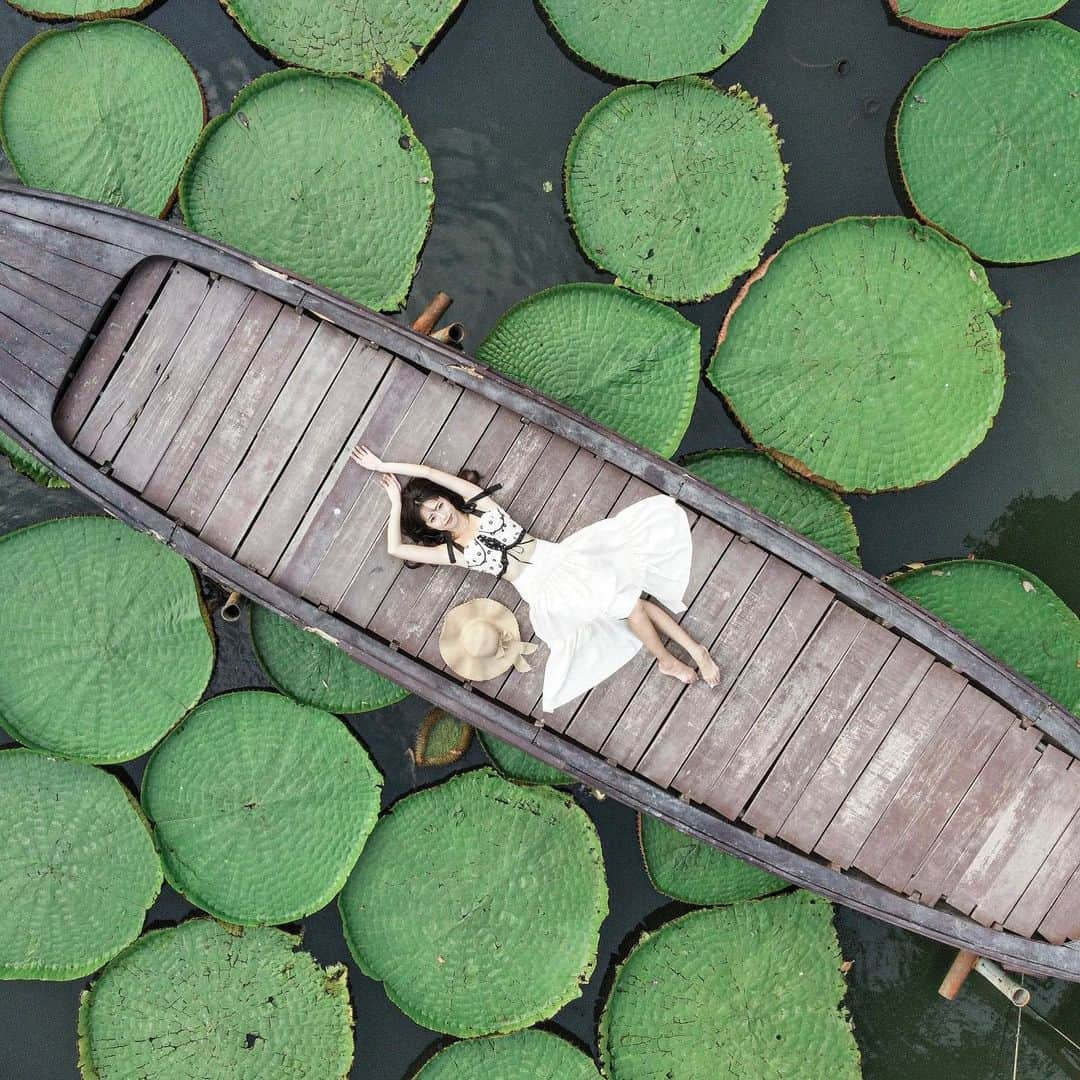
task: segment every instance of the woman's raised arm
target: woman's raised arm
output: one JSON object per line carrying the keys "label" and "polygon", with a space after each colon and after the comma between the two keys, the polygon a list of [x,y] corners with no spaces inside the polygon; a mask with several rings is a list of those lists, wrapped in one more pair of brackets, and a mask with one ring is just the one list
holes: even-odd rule
{"label": "woman's raised arm", "polygon": [[465,479],[427,465],[399,462],[385,462],[362,444],[358,444],[350,454],[351,460],[373,471],[426,478],[452,491],[466,499],[470,499],[482,492],[483,488]]}

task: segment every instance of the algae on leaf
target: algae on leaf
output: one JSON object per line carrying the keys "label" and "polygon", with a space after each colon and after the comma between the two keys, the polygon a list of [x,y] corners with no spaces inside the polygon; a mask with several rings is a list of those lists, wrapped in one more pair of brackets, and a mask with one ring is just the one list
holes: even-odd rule
{"label": "algae on leaf", "polygon": [[949,36],[963,34],[971,30],[991,27],[1005,23],[1036,18],[1051,14],[1064,6],[1065,0],[888,0],[890,9],[903,22],[913,27]]}
{"label": "algae on leaf", "polygon": [[479,729],[478,734],[484,750],[495,766],[507,779],[526,784],[545,784],[555,786],[568,786],[577,782],[574,777],[561,771],[518,748]]}
{"label": "algae on leaf", "polygon": [[84,1080],[182,1080],[205,1077],[240,1080],[341,1080],[349,1071],[353,1057],[352,1013],[344,964],[323,968],[309,953],[299,950],[300,938],[272,928],[229,928],[211,919],[198,918],[167,929],[148,932],[112,962],[83,995],[79,1015],[79,1064]]}
{"label": "algae on leaf", "polygon": [[14,469],[38,483],[49,488],[69,488],[68,483],[54,473],[21,447],[17,442],[0,431],[0,453],[7,457]]}
{"label": "algae on leaf", "polygon": [[239,91],[228,113],[216,118],[206,127],[183,173],[179,188],[181,210],[188,227],[285,267],[378,310],[396,310],[405,300],[430,223],[434,199],[430,158],[403,113],[387,94],[369,82],[347,77],[329,77],[292,69],[265,74]]}
{"label": "algae on leaf", "polygon": [[163,215],[170,206],[181,170],[204,125],[205,110],[200,86],[188,61],[168,39],[139,23],[112,19],[39,34],[14,56],[0,82],[0,139],[19,178],[30,186],[67,193],[153,215]]}
{"label": "algae on leaf", "polygon": [[721,394],[751,440],[791,469],[834,490],[867,492],[909,487],[932,481],[968,455],[984,438],[1002,401],[1005,377],[1000,335],[991,317],[1003,310],[983,270],[963,249],[932,229],[901,217],[857,218],[822,225],[793,238],[751,276],[729,309],[706,375]]}
{"label": "algae on leaf", "polygon": [[692,415],[700,374],[700,329],[680,314],[663,305],[610,285],[591,283],[557,285],[525,299],[506,312],[477,350],[476,357],[507,375],[538,390],[661,455],[669,456],[680,444]]}
{"label": "algae on leaf", "polygon": [[459,1041],[437,1053],[416,1075],[415,1080],[600,1080],[600,1076],[591,1058],[564,1039],[547,1031],[532,1028],[512,1034]]}
{"label": "algae on leaf", "polygon": [[767,109],[738,86],[722,91],[703,78],[686,77],[655,85],[631,85],[613,91],[586,114],[569,145],[565,165],[566,202],[581,249],[594,264],[616,275],[618,282],[643,295],[665,301],[696,301],[725,290],[737,275],[753,267],[786,207],[785,171],[775,127]]}
{"label": "algae on leaf", "polygon": [[514,1031],[549,1017],[580,994],[595,965],[600,925],[608,910],[602,853],[594,825],[571,798],[550,788],[517,786],[486,768],[457,774],[440,785],[403,797],[378,823],[338,901],[350,951],[365,974],[384,983],[389,998],[414,1021],[435,1030],[466,1036]]}
{"label": "algae on leaf", "polygon": [[162,868],[147,826],[132,797],[116,778],[94,766],[52,758],[35,751],[18,748],[0,751],[0,831],[6,840],[0,879],[0,979],[68,980],[87,976],[136,939],[162,884]]}

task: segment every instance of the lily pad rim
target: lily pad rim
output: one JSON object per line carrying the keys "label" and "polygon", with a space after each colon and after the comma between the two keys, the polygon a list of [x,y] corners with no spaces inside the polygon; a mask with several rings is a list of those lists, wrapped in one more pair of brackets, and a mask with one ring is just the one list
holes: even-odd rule
{"label": "lily pad rim", "polygon": [[101,21],[127,19],[139,14],[159,0],[130,0],[130,6],[120,8],[107,12],[93,11],[82,14],[44,12],[24,6],[19,0],[7,0],[8,4],[22,14],[40,21],[76,20],[80,23],[88,23]]}
{"label": "lily pad rim", "polygon": [[972,32],[996,29],[1006,26],[1014,25],[1018,22],[1037,21],[1050,18],[1065,6],[1070,0],[1055,0],[1056,6],[1041,16],[1036,16],[1023,20],[1016,20],[965,27],[947,27],[923,22],[906,17],[899,10],[900,0],[887,0],[890,14],[902,25],[942,38],[961,38]]}

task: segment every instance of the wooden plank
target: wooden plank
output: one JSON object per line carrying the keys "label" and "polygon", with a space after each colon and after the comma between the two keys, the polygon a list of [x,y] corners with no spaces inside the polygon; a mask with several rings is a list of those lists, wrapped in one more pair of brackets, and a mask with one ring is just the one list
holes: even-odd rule
{"label": "wooden plank", "polygon": [[[707,803],[730,820],[735,820],[752,797],[759,784],[798,727],[868,620],[841,602],[834,602],[808,642],[784,676],[729,760],[720,770],[711,784]],[[768,634],[760,647],[763,651],[769,644]]]}
{"label": "wooden plank", "polygon": [[239,383],[233,395],[169,507],[172,516],[196,532],[202,528],[232,476],[240,464],[280,391],[314,333],[317,322],[290,309],[282,309]]}
{"label": "wooden plank", "polygon": [[835,600],[833,594],[809,578],[803,576],[790,594],[724,700],[717,709],[694,749],[673,780],[672,786],[698,803],[707,803],[715,809],[723,794],[714,787],[717,776],[722,773],[762,712]]}
{"label": "wooden plank", "polygon": [[5,350],[0,347],[0,382],[43,416],[49,416],[56,392],[55,388]]}
{"label": "wooden plank", "polygon": [[[756,546],[739,542],[730,546],[715,572],[716,590],[699,603],[702,624],[689,631],[704,643],[713,638],[708,647],[721,672],[719,686],[709,687],[703,680],[686,687],[669,677],[654,672],[629,707],[602,750],[660,786],[669,787],[731,689],[800,578],[799,572],[782,560],[769,557]],[[653,700],[649,684],[661,679],[666,683],[658,715],[643,722],[639,718],[641,708],[648,708]],[[623,725],[633,720],[636,733],[632,744],[624,748],[620,738]]]}
{"label": "wooden plank", "polygon": [[357,341],[296,449],[255,520],[236,557],[259,574],[269,575],[295,533],[309,508],[321,502],[321,485],[328,482],[335,462],[340,460],[342,469],[355,440],[349,434],[363,429],[370,420],[368,411],[378,387],[393,362],[392,355],[363,341]]}
{"label": "wooden plank", "polygon": [[0,312],[25,329],[71,358],[75,357],[87,336],[85,329],[69,321],[53,309],[48,307],[5,284],[0,274]]}
{"label": "wooden plank", "polygon": [[176,264],[136,335],[74,440],[74,448],[98,462],[110,462],[121,446],[164,369],[196,315],[207,294],[210,282],[207,276],[182,264]]}
{"label": "wooden plank", "polygon": [[200,531],[203,540],[230,556],[235,552],[274,484],[283,470],[344,362],[355,340],[352,336],[328,323],[321,323],[304,350],[262,423],[244,459],[233,475]]}
{"label": "wooden plank", "polygon": [[113,477],[135,490],[143,490],[172,443],[176,434],[235,330],[254,294],[252,289],[226,278],[220,278],[212,284],[202,306],[166,366],[113,463]]}
{"label": "wooden plank", "polygon": [[[35,302],[83,331],[83,336],[93,328],[102,304],[111,294],[115,282],[109,277],[109,288],[99,303],[91,303],[31,274],[6,264],[0,258],[0,284],[12,291]],[[0,238],[0,253],[3,249],[4,238]]]}
{"label": "wooden plank", "polygon": [[99,270],[116,278],[122,278],[142,257],[141,253],[120,247],[95,237],[84,236],[58,227],[15,215],[5,211],[0,211],[0,235],[6,235],[30,245],[38,246],[64,258]]}
{"label": "wooden plank", "polygon": [[1077,869],[1069,880],[1040,924],[1038,930],[1039,934],[1048,941],[1054,944],[1060,944],[1080,938],[1080,869]]}
{"label": "wooden plank", "polygon": [[774,835],[798,799],[835,740],[897,644],[898,638],[876,622],[868,620],[863,623],[859,635],[790,739],[742,818],[744,822],[765,835]]}
{"label": "wooden plank", "polygon": [[912,767],[941,726],[953,705],[967,685],[966,680],[943,664],[933,665],[900,716],[875,751],[815,847],[815,851],[835,865],[848,867]]}
{"label": "wooden plank", "polygon": [[116,276],[65,258],[35,244],[28,243],[8,234],[0,226],[0,260],[5,266],[45,283],[91,309],[95,314],[120,284],[120,279]]}
{"label": "wooden plank", "polygon": [[62,399],[54,417],[57,429],[62,438],[70,444],[94,405],[101,390],[111,375],[171,268],[172,261],[162,258],[148,259],[135,270],[90,349],[75,373],[74,379]]}
{"label": "wooden plank", "polygon": [[0,341],[7,352],[50,384],[60,386],[72,363],[72,356],[42,339],[6,315],[0,313]]}
{"label": "wooden plank", "polygon": [[198,394],[183,422],[143,490],[143,498],[155,506],[166,508],[172,502],[229,403],[235,391],[282,309],[280,302],[262,293],[256,293]]}
{"label": "wooden plank", "polygon": [[811,852],[816,843],[871,757],[931,666],[933,657],[914,643],[901,639],[875,680],[811,778],[778,831],[780,837],[801,851]]}

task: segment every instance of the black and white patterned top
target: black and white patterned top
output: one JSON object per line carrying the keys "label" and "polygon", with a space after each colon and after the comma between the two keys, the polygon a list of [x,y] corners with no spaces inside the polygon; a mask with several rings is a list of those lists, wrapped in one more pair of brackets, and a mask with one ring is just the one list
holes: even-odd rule
{"label": "black and white patterned top", "polygon": [[[517,561],[523,561],[510,549],[521,543],[527,535],[526,530],[512,519],[506,511],[497,506],[480,514],[478,534],[464,548],[460,548],[463,563],[470,568],[502,577],[507,571],[511,554]],[[466,507],[470,513],[475,513],[475,502],[499,489],[501,485],[495,484],[466,501]],[[454,548],[458,546],[447,540],[447,548],[451,563],[456,562]]]}

